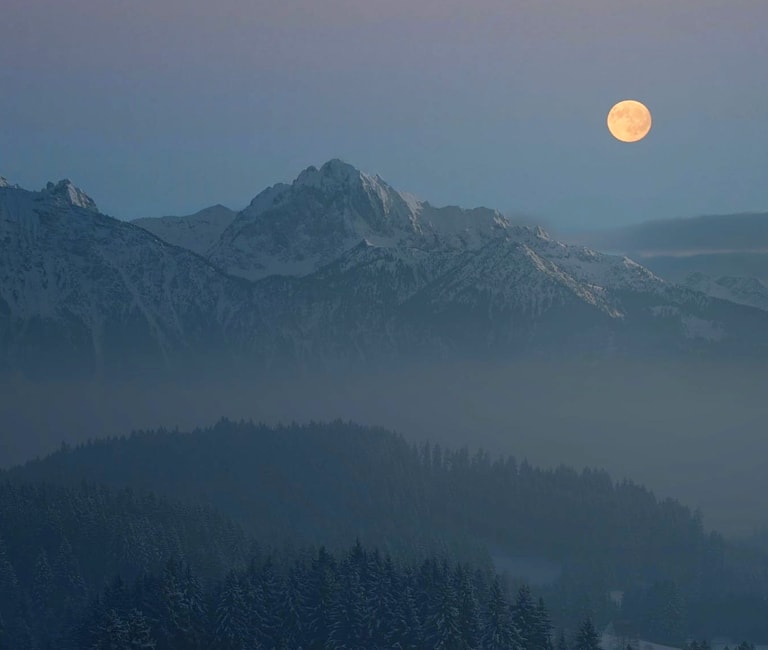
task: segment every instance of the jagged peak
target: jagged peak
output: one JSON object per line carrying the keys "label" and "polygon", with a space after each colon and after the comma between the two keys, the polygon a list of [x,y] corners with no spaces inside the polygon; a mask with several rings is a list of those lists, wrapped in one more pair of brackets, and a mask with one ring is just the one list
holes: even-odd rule
{"label": "jagged peak", "polygon": [[364,175],[360,170],[340,159],[334,158],[323,164],[319,169],[314,166],[310,166],[301,172],[294,182],[294,185],[316,187],[320,188],[335,187],[346,185],[353,183],[360,182]]}
{"label": "jagged peak", "polygon": [[353,166],[340,158],[333,158],[324,163],[321,167],[319,171],[321,174],[338,177],[355,176],[359,176],[362,172]]}
{"label": "jagged peak", "polygon": [[63,179],[56,183],[48,182],[46,186],[42,191],[43,194],[53,197],[57,200],[63,201],[73,206],[93,211],[99,211],[92,198],[79,188],[74,185],[69,179]]}
{"label": "jagged peak", "polygon": [[17,184],[11,184],[5,177],[1,176],[0,177],[0,188],[17,189],[21,189],[21,186]]}
{"label": "jagged peak", "polygon": [[248,208],[250,212],[254,211],[259,212],[266,210],[274,206],[275,204],[286,190],[290,189],[291,186],[285,183],[278,183],[265,189],[255,196],[251,201]]}
{"label": "jagged peak", "polygon": [[527,240],[539,240],[547,242],[558,243],[553,240],[547,231],[540,226],[517,224],[510,223],[508,219],[501,213],[497,211],[493,211],[494,217],[494,222],[508,233],[508,236],[516,239]]}

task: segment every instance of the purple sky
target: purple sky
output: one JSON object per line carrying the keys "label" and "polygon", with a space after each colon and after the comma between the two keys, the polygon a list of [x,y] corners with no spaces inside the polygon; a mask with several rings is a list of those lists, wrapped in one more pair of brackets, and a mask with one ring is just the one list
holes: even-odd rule
{"label": "purple sky", "polygon": [[[528,215],[569,230],[673,216],[768,209],[768,0],[306,0],[4,0],[0,18],[0,174],[31,189],[67,176],[93,196],[103,211],[124,218],[188,213],[217,202],[239,209],[268,184],[292,179],[305,167],[338,156],[436,204],[483,205]],[[610,105],[623,98],[641,99],[653,111],[654,125],[648,139],[630,146],[613,140],[604,126]]]}

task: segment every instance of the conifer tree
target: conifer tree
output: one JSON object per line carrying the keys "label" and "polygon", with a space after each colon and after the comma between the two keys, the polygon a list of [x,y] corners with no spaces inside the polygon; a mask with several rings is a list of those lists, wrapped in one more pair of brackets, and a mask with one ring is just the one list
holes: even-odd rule
{"label": "conifer tree", "polygon": [[306,573],[302,564],[296,563],[290,569],[284,584],[279,605],[282,614],[281,621],[281,627],[278,633],[277,647],[285,650],[298,647],[305,631],[308,612],[306,606],[307,597],[305,592],[306,580]]}
{"label": "conifer tree", "polygon": [[339,566],[340,571],[338,587],[334,594],[328,617],[329,622],[327,648],[336,649],[366,646],[368,621],[363,609],[365,601],[365,594],[358,571],[347,562]]}
{"label": "conifer tree", "polygon": [[491,582],[487,606],[483,622],[482,637],[482,646],[488,650],[522,650],[523,647],[519,632],[513,625],[509,606],[504,596],[503,591],[497,577]]}
{"label": "conifer tree", "polygon": [[105,613],[103,618],[92,631],[92,642],[90,646],[91,650],[127,650],[129,647],[129,629],[127,623],[119,614],[115,609],[109,609]]}
{"label": "conifer tree", "polygon": [[205,620],[201,586],[189,567],[184,567],[178,560],[172,559],[165,565],[160,586],[161,605],[163,612],[162,642],[174,647],[182,647],[195,650],[204,646],[202,627]]}
{"label": "conifer tree", "polygon": [[54,588],[56,593],[56,601],[66,609],[72,611],[79,611],[86,601],[87,597],[87,589],[81,573],[79,564],[75,556],[71,545],[66,537],[62,537],[53,565]]}
{"label": "conifer tree", "polygon": [[592,618],[587,618],[582,624],[579,629],[575,641],[574,650],[600,650],[600,640],[596,629],[591,619]]}
{"label": "conifer tree", "polygon": [[126,620],[128,645],[126,646],[131,650],[153,650],[157,647],[152,635],[150,626],[148,621],[143,613],[136,609],[132,609],[128,614]]}
{"label": "conifer tree", "polygon": [[461,633],[458,604],[455,590],[447,574],[447,568],[443,567],[444,574],[437,587],[435,596],[432,601],[432,607],[426,622],[426,640],[430,648],[440,649],[455,648],[461,647]]}
{"label": "conifer tree", "polygon": [[227,576],[217,602],[215,628],[213,636],[216,646],[224,650],[241,650],[252,646],[253,639],[249,633],[248,619],[251,614],[248,610],[245,598],[239,577],[231,571]]}
{"label": "conifer tree", "polygon": [[8,558],[3,538],[0,535],[0,616],[5,616],[8,621],[18,614],[18,609],[21,599],[21,595],[17,576],[13,566]]}
{"label": "conifer tree", "polygon": [[51,629],[51,609],[54,590],[54,579],[52,570],[49,563],[47,554],[45,550],[41,549],[35,562],[32,586],[32,599],[33,613],[37,617],[37,621],[47,629]]}
{"label": "conifer tree", "polygon": [[279,604],[283,597],[283,587],[276,573],[274,564],[271,558],[267,558],[259,568],[252,563],[249,573],[249,586],[252,611],[251,615],[254,621],[255,635],[262,647],[276,647],[283,624],[281,618],[282,614]]}
{"label": "conifer tree", "polygon": [[535,627],[533,635],[533,639],[534,647],[544,650],[553,650],[552,637],[552,621],[548,611],[542,598],[539,599],[536,605],[535,616]]}
{"label": "conifer tree", "polygon": [[455,580],[458,598],[459,618],[459,625],[463,642],[469,648],[476,648],[480,644],[481,636],[481,622],[479,605],[474,586],[466,567],[458,566],[455,576]]}
{"label": "conifer tree", "polygon": [[514,625],[520,633],[522,642],[527,650],[543,650],[537,645],[538,621],[538,616],[534,600],[528,585],[522,585],[518,591],[512,610],[512,621]]}
{"label": "conifer tree", "polygon": [[337,586],[335,561],[325,548],[321,547],[312,563],[308,576],[308,597],[305,610],[307,623],[304,637],[310,645],[324,642],[328,638],[330,629],[330,614]]}

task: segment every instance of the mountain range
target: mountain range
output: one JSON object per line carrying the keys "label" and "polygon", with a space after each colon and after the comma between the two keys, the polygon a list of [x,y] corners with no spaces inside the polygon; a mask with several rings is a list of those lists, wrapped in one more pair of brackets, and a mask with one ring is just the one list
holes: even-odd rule
{"label": "mountain range", "polygon": [[184,216],[171,216],[151,218],[139,218],[131,222],[151,232],[164,241],[189,250],[204,256],[213,243],[217,240],[234,219],[238,213],[222,205],[215,205],[204,209],[192,215]]}
{"label": "mountain range", "polygon": [[725,276],[714,278],[700,272],[695,272],[686,277],[683,284],[688,287],[715,297],[722,298],[740,304],[753,306],[768,311],[768,286],[757,278],[751,277]]}
{"label": "mountain range", "polygon": [[579,235],[575,240],[604,249],[640,254],[644,256],[669,254],[688,255],[694,254],[738,252],[768,252],[768,212],[747,213],[722,215],[706,215],[693,217],[656,220]]}
{"label": "mountain range", "polygon": [[123,222],[101,214],[92,199],[66,179],[35,193],[0,182],[0,368],[6,371],[147,372],[157,368],[193,368],[232,364],[251,369],[345,363],[390,363],[400,358],[585,354],[619,355],[735,353],[765,354],[768,313],[665,281],[633,260],[555,241],[542,228],[514,225],[499,212],[485,208],[434,207],[338,160],[307,168],[291,183],[268,187],[237,214],[219,205],[193,215]]}
{"label": "mountain range", "polygon": [[595,232],[568,235],[568,242],[595,247],[599,250],[628,255],[665,279],[679,283],[712,296],[763,309],[768,308],[766,297],[768,278],[768,212],[722,215],[713,215],[652,221]]}

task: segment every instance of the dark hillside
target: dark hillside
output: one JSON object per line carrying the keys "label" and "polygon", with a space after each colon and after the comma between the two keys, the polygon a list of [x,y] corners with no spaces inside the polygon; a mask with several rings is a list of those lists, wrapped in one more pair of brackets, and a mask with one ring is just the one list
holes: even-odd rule
{"label": "dark hillside", "polygon": [[10,481],[43,480],[72,485],[83,479],[156,492],[167,496],[214,506],[238,521],[261,540],[277,544],[285,540],[342,548],[355,538],[401,557],[437,552],[482,562],[490,552],[503,563],[506,558],[549,563],[558,568],[549,600],[558,619],[574,622],[582,615],[585,598],[605,616],[616,609],[608,600],[608,591],[626,591],[635,617],[641,619],[655,594],[669,593],[658,585],[670,585],[686,604],[685,620],[713,628],[713,634],[724,633],[729,620],[698,613],[716,596],[724,613],[735,598],[762,599],[768,592],[764,554],[735,562],[735,551],[718,536],[704,533],[699,516],[672,499],[660,500],[645,488],[626,482],[615,484],[605,472],[595,470],[539,469],[510,457],[493,459],[483,452],[411,446],[395,433],[340,422],[275,428],[223,420],[214,427],[187,433],[160,431],[138,433],[126,438],[95,441],[7,472]]}

